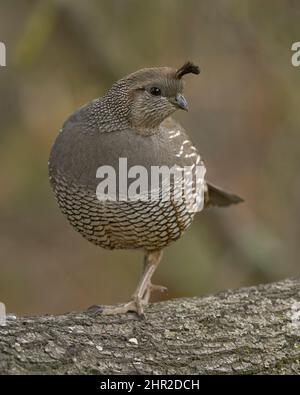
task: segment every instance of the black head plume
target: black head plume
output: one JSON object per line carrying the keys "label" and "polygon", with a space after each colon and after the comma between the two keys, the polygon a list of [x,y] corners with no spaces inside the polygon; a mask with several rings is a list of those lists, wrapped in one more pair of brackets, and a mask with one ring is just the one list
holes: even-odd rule
{"label": "black head plume", "polygon": [[176,71],[175,76],[176,79],[180,79],[186,74],[192,73],[195,74],[199,74],[200,72],[200,68],[192,63],[193,62],[186,62],[185,64]]}

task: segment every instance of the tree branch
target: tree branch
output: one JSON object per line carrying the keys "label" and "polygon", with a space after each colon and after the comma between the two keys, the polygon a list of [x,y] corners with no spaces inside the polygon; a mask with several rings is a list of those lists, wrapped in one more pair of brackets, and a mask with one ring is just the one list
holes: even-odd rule
{"label": "tree branch", "polygon": [[5,327],[0,327],[0,373],[21,373],[28,374],[39,373],[68,374],[218,374],[254,374],[258,373],[271,374],[300,374],[300,280],[290,279],[278,283],[224,292],[217,295],[200,298],[180,299],[154,304],[146,308],[146,317],[142,319],[133,314],[122,316],[106,316],[83,313],[71,313],[59,316],[50,316],[10,319]]}

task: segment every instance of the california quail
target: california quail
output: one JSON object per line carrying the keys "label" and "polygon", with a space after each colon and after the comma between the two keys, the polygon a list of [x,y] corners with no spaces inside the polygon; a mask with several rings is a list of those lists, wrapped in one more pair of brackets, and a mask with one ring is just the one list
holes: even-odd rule
{"label": "california quail", "polygon": [[[162,256],[162,249],[173,241],[177,240],[190,225],[196,212],[187,208],[187,199],[174,199],[174,194],[167,200],[162,198],[162,189],[160,185],[156,199],[141,199],[131,200],[121,199],[119,194],[115,199],[100,199],[96,192],[99,181],[97,177],[97,169],[102,166],[111,166],[119,177],[122,170],[118,168],[120,158],[126,158],[128,169],[138,165],[150,171],[153,166],[179,167],[190,166],[191,170],[197,165],[204,166],[199,154],[185,131],[170,115],[178,109],[187,110],[187,102],[182,94],[183,88],[182,76],[189,73],[199,74],[199,68],[188,61],[178,70],[166,67],[142,69],[117,81],[105,95],[84,106],[70,116],[64,124],[52,148],[49,161],[49,169],[50,181],[61,209],[75,229],[85,238],[95,244],[108,249],[141,249],[145,251],[144,270],[140,281],[131,301],[123,305],[104,309],[105,314],[122,313],[133,310],[142,315],[144,306],[148,303],[152,289],[165,289],[151,284],[151,278]],[[204,207],[212,205],[227,206],[243,200],[205,182]],[[195,179],[193,178],[191,187],[195,192]],[[174,180],[168,187],[174,192]]]}

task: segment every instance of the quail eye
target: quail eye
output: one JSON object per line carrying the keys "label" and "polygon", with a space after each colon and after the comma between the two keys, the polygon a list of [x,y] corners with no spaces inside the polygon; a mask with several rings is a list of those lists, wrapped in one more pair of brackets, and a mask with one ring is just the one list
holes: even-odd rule
{"label": "quail eye", "polygon": [[157,87],[151,87],[150,92],[153,96],[160,96],[161,94],[161,89]]}

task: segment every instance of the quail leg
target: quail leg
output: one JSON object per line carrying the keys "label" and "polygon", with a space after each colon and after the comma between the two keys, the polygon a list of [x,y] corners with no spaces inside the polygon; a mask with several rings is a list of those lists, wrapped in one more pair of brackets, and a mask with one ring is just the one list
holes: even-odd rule
{"label": "quail leg", "polygon": [[164,292],[167,288],[160,286],[154,285],[151,283],[151,279],[162,257],[162,253],[161,249],[156,251],[148,252],[145,253],[143,274],[141,278],[137,288],[132,297],[132,299],[136,305],[136,311],[139,315],[143,315],[143,308],[148,304],[152,291],[157,290]]}
{"label": "quail leg", "polygon": [[151,282],[152,275],[153,275],[160,261],[162,256],[162,250],[156,250],[158,251],[145,252],[144,267],[143,273],[136,290],[132,296],[132,300],[127,303],[121,305],[103,308],[105,309],[101,312],[106,315],[119,314],[124,314],[130,311],[135,311],[138,315],[142,315],[144,311],[144,307],[148,304],[150,297],[152,291],[157,290],[161,291],[165,291],[167,289],[165,287],[153,285]]}

